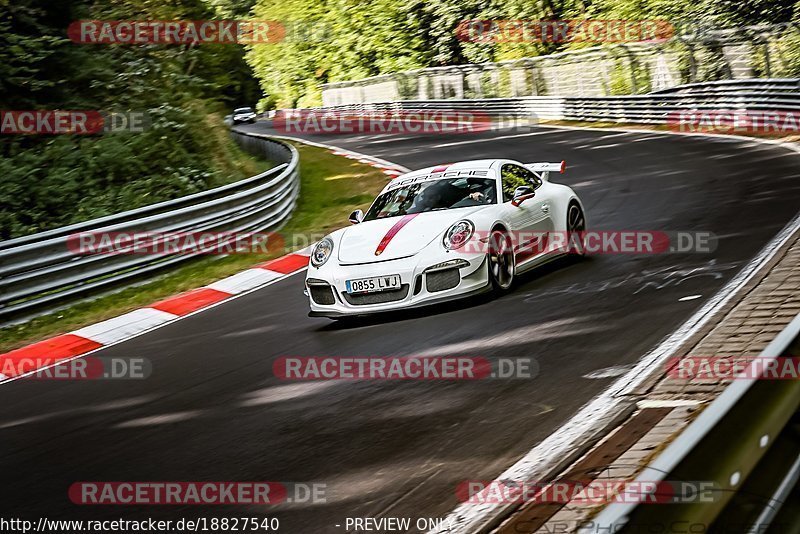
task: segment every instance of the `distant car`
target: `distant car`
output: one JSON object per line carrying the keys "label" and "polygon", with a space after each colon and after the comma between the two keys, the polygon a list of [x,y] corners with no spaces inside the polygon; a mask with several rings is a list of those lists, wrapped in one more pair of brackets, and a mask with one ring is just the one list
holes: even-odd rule
{"label": "distant car", "polygon": [[572,189],[549,181],[549,172],[565,172],[565,163],[524,163],[497,159],[468,161],[410,172],[393,179],[382,191],[365,214],[358,209],[349,216],[353,226],[335,231],[317,243],[312,250],[306,281],[306,292],[310,299],[310,316],[344,317],[426,305],[492,290],[502,294],[511,287],[516,275],[556,257],[569,253],[583,254],[586,219],[581,201]]}
{"label": "distant car", "polygon": [[240,123],[255,123],[257,116],[255,112],[249,107],[244,107],[235,109],[232,116],[232,122],[234,125]]}

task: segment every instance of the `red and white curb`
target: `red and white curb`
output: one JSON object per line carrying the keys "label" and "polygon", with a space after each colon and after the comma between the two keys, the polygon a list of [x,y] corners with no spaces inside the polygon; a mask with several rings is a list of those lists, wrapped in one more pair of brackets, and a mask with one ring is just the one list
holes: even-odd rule
{"label": "red and white curb", "polygon": [[[313,244],[304,249],[246,270],[203,287],[191,290],[108,320],[26,346],[0,355],[0,384],[30,375],[49,367],[77,358],[104,347],[124,341],[164,325],[280,280],[307,268]],[[275,137],[296,141],[326,149],[337,155],[379,168],[388,176],[395,177],[411,171],[404,167],[382,159],[333,146],[291,137],[249,133],[254,136]]]}
{"label": "red and white curb", "polygon": [[29,345],[0,355],[0,384],[17,379],[44,369],[87,354],[98,349],[124,341],[148,331],[257,289],[305,269],[308,264],[311,247],[262,264],[213,283],[207,286],[191,290],[119,316]]}
{"label": "red and white curb", "polygon": [[333,154],[356,160],[361,163],[373,166],[382,170],[384,174],[392,177],[396,177],[410,171],[404,167],[386,162],[380,159],[343,149],[331,149]]}
{"label": "red and white curb", "polygon": [[383,159],[331,145],[315,142],[300,138],[290,136],[276,135],[269,135],[247,132],[250,135],[258,137],[267,137],[288,140],[302,143],[308,145],[329,150],[335,155],[341,156],[381,169],[385,174],[394,178],[400,175],[410,172],[410,169]]}

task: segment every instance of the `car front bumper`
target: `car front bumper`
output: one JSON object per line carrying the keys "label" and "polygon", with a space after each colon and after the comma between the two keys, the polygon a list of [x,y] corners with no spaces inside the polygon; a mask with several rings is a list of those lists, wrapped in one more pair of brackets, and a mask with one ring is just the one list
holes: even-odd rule
{"label": "car front bumper", "polygon": [[[407,258],[357,265],[325,265],[319,269],[309,266],[306,282],[306,292],[309,296],[311,317],[338,317],[364,315],[429,305],[484,292],[490,289],[486,254],[476,254],[471,256],[460,255],[435,261],[411,258]],[[386,291],[356,295],[347,294],[345,281],[350,280],[399,274],[401,286],[399,290]],[[434,267],[443,263],[457,260],[460,264]]]}

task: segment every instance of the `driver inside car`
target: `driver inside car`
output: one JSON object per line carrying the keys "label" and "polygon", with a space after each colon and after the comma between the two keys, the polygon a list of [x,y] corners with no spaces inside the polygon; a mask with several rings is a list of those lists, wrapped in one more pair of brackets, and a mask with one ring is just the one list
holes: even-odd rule
{"label": "driver inside car", "polygon": [[468,182],[470,192],[465,199],[468,198],[476,202],[484,204],[490,204],[494,203],[494,187],[490,182],[487,186],[486,180],[478,180],[470,179]]}
{"label": "driver inside car", "polygon": [[451,203],[447,201],[447,197],[451,197],[453,192],[448,189],[456,189],[446,183],[440,183],[432,182],[419,192],[414,199],[413,203],[408,213],[427,211],[449,207]]}

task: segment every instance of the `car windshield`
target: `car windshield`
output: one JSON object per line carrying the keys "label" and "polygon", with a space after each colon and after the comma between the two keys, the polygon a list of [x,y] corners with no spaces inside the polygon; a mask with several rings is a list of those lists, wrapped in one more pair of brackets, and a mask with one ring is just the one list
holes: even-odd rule
{"label": "car windshield", "polygon": [[248,113],[252,113],[252,109],[248,107],[244,107],[246,108],[239,108],[234,110],[234,113],[239,114]]}
{"label": "car windshield", "polygon": [[477,178],[465,178],[445,179],[415,183],[393,189],[378,196],[364,217],[364,221],[424,212],[482,205],[495,204],[497,200],[495,179]]}

